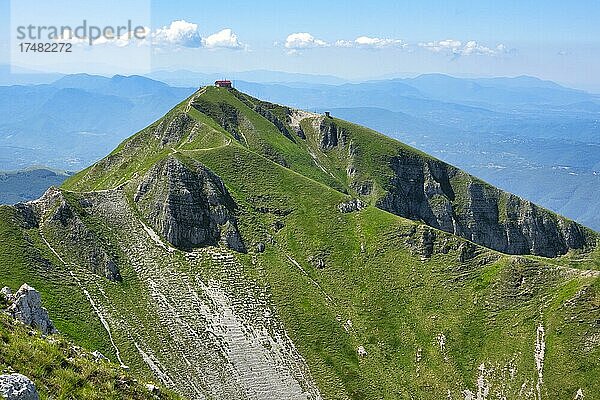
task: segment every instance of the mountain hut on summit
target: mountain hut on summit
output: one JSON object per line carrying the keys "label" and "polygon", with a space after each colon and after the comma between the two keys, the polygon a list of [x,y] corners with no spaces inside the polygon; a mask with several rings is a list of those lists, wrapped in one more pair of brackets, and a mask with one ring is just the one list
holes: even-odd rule
{"label": "mountain hut on summit", "polygon": [[232,88],[232,82],[229,80],[218,80],[216,81],[215,82],[215,86],[219,87]]}

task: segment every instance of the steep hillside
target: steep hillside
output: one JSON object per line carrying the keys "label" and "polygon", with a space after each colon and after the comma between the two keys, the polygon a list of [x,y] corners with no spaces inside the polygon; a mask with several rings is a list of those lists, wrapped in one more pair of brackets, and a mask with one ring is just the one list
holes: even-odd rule
{"label": "steep hillside", "polygon": [[588,398],[598,398],[600,366],[600,256],[594,232],[490,186],[457,169],[367,129],[340,120],[259,101],[237,91],[205,87],[150,126],[124,142],[108,156],[34,202],[0,209],[1,264],[0,282],[29,281],[50,300],[47,307],[58,329],[88,348],[96,348],[145,377],[154,377],[188,398],[240,399],[365,399],[398,398],[511,399],[574,398],[579,391]]}
{"label": "steep hillside", "polygon": [[[198,135],[207,136],[207,129],[221,129],[222,141],[234,139],[243,146],[277,163],[347,194],[360,197],[379,208],[410,219],[423,221],[433,227],[459,235],[487,247],[510,254],[532,254],[551,257],[566,253],[570,249],[585,249],[595,245],[595,234],[579,225],[508,193],[503,192],[453,167],[373,131],[338,119],[298,111],[286,107],[260,101],[235,90],[228,91],[205,87],[153,128],[148,129],[126,143],[135,147],[118,151],[98,164],[104,168],[109,165],[109,174],[120,174],[122,164],[139,155],[133,142],[142,142],[142,151],[148,151],[148,144],[152,142],[153,153],[159,155],[169,150],[168,142],[176,142],[189,134],[181,149],[194,148],[192,144]],[[112,182],[97,182],[107,175],[89,172],[66,183],[66,187],[88,190],[99,188],[109,188]],[[199,111],[212,120],[196,122],[193,117]],[[157,143],[157,130],[166,133],[161,143]]]}
{"label": "steep hillside", "polygon": [[156,384],[150,383],[144,384],[123,370],[116,364],[88,352],[59,336],[42,337],[39,332],[15,323],[13,319],[4,314],[0,313],[0,367],[1,373],[21,373],[31,378],[41,399],[67,398],[80,399],[180,399],[178,396],[160,389]]}

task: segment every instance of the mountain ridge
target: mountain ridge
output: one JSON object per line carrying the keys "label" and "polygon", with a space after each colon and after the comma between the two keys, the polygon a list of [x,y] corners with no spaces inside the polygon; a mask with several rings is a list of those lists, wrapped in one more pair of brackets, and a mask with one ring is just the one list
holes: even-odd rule
{"label": "mountain ridge", "polygon": [[[237,142],[282,165],[301,173],[311,167],[318,167],[323,171],[311,171],[308,176],[344,193],[370,198],[378,207],[404,217],[425,222],[433,227],[457,234],[478,243],[506,253],[554,256],[565,253],[571,248],[580,249],[595,245],[595,237],[592,231],[510,194],[501,191],[441,161],[379,134],[375,136],[383,150],[364,156],[358,153],[370,151],[367,143],[375,133],[367,129],[332,118],[314,115],[299,122],[297,135],[291,133],[295,130],[286,127],[295,111],[289,108],[260,101],[235,90],[227,91],[206,86],[186,100],[186,110],[193,108],[209,118]],[[170,113],[178,113],[171,122],[180,131],[192,131],[194,124],[186,112],[176,111],[181,105]],[[243,133],[243,124],[262,124],[261,135]],[[258,112],[263,117],[250,122],[245,115],[253,111]],[[380,159],[381,165],[369,165],[366,158]],[[262,137],[270,130],[273,140],[267,144]],[[66,182],[67,188],[80,178],[75,177]],[[276,126],[268,128],[265,119]],[[543,230],[544,234],[537,234],[537,230]]]}
{"label": "mountain ridge", "polygon": [[[0,271],[0,280],[15,287],[18,281],[31,282],[48,300],[47,309],[60,332],[133,368],[143,377],[153,377],[188,398],[335,398],[468,398],[484,392],[499,393],[507,398],[571,398],[579,390],[592,399],[600,390],[594,377],[600,372],[598,311],[600,258],[595,233],[584,229],[591,242],[553,258],[528,255],[507,255],[431,226],[416,217],[438,205],[469,209],[472,204],[456,200],[474,184],[484,192],[491,187],[456,169],[454,178],[442,179],[435,169],[452,167],[371,130],[336,119],[265,102],[232,90],[204,87],[152,124],[122,143],[109,156],[70,178],[41,201],[0,209],[0,264],[10,266],[9,271]],[[179,238],[201,238],[192,228],[209,228],[211,241],[197,240],[191,247]],[[246,251],[233,250],[226,239],[235,227]],[[539,210],[550,224],[573,223]],[[382,208],[391,194],[394,214]],[[448,185],[455,193],[455,204],[448,195]],[[116,265],[120,279],[108,268]],[[408,160],[407,174],[399,167]]]}

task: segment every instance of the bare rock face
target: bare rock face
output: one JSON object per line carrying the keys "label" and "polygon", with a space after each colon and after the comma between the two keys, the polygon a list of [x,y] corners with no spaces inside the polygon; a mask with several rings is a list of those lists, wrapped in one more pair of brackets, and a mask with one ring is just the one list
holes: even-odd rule
{"label": "bare rock face", "polygon": [[18,203],[14,205],[14,206],[18,215],[21,217],[22,221],[21,226],[26,229],[35,228],[33,227],[38,227],[39,223],[38,216],[35,211],[31,204],[25,203]]}
{"label": "bare rock face", "polygon": [[49,317],[46,309],[41,306],[41,297],[38,291],[24,283],[13,296],[12,294],[11,303],[8,308],[8,312],[15,318],[28,325],[38,329],[44,334],[49,334],[58,333]]}
{"label": "bare rock face", "polygon": [[84,198],[79,201],[78,207],[74,207],[66,198],[62,191],[52,186],[41,198],[27,205],[35,210],[39,220],[53,231],[60,233],[61,239],[70,248],[77,249],[76,262],[87,268],[93,272],[112,281],[121,281],[121,277],[117,262],[101,238],[91,229],[87,226],[82,217],[88,205]]}
{"label": "bare rock face", "polygon": [[29,378],[21,374],[14,373],[12,374],[6,374],[0,375],[0,397],[9,400],[40,400],[34,384]]}
{"label": "bare rock face", "polygon": [[366,207],[366,205],[359,199],[351,199],[351,200],[339,204],[338,206],[338,210],[343,213],[348,213],[358,211]]}
{"label": "bare rock face", "polygon": [[[266,107],[270,104],[266,103],[263,105],[259,104],[253,107],[255,111],[266,119],[270,122],[277,128],[279,132],[292,141],[296,141],[295,140],[292,134],[283,122],[278,118]],[[299,132],[296,133],[299,135]]]}
{"label": "bare rock face", "polygon": [[198,163],[185,164],[175,157],[169,157],[155,165],[144,177],[137,189],[134,200],[143,216],[155,230],[174,246],[183,249],[190,249],[198,246],[223,244],[227,247],[240,252],[246,251],[243,241],[238,231],[235,216],[235,204],[220,178],[206,167]]}
{"label": "bare rock face", "polygon": [[163,146],[179,142],[184,137],[186,133],[190,131],[195,124],[195,120],[190,117],[187,113],[180,113],[169,119],[165,119],[154,129],[154,136],[161,139],[161,143]]}
{"label": "bare rock face", "polygon": [[321,140],[320,145],[321,149],[325,150],[329,150],[334,148],[338,146],[345,146],[347,139],[347,132],[342,128],[335,124],[335,122],[330,117],[324,117],[319,125],[319,129],[321,136]]}
{"label": "bare rock face", "polygon": [[389,162],[394,174],[386,189],[387,193],[377,201],[377,206],[385,210],[410,219],[422,221],[435,228],[461,236],[481,245],[509,254],[531,254],[550,257],[564,254],[570,249],[582,249],[595,244],[591,232],[575,222],[563,218],[516,196],[502,191],[484,183],[457,169],[438,160],[425,159],[407,153],[392,158]]}
{"label": "bare rock face", "polygon": [[10,288],[6,286],[0,290],[0,300],[4,302],[5,303],[10,303],[13,301],[14,297],[12,292]]}
{"label": "bare rock face", "polygon": [[224,129],[230,133],[236,140],[241,141],[243,136],[240,133],[240,126],[243,122],[244,118],[235,107],[225,102],[212,103],[202,98],[199,98],[192,104],[195,109],[212,118]]}

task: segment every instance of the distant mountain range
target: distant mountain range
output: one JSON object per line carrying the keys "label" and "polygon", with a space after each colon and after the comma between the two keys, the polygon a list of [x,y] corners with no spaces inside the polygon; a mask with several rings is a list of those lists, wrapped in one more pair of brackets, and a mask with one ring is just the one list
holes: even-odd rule
{"label": "distant mountain range", "polygon": [[131,131],[137,131],[154,120],[191,93],[193,89],[171,87],[161,82],[138,76],[115,76],[111,78],[79,74],[65,76],[50,84],[0,87],[0,170],[13,170],[36,165],[45,165],[53,168],[76,170],[83,168],[111,149]]}
{"label": "distant mountain range", "polygon": [[457,78],[435,73],[409,78],[350,83],[334,77],[255,71],[232,74],[210,74],[185,71],[158,71],[150,75],[180,87],[174,87],[147,77],[73,75],[63,76],[49,84],[0,87],[0,170],[16,170],[36,165],[76,171],[85,167],[106,153],[131,132],[136,131],[150,123],[195,90],[194,86],[210,83],[219,78],[234,78],[236,87],[259,98],[319,112],[330,111],[335,115],[379,130],[462,168],[502,188],[521,195],[596,229],[600,229],[600,202],[595,200],[595,193],[600,193],[600,96],[531,77],[501,78]]}
{"label": "distant mountain range", "polygon": [[160,70],[147,74],[146,76],[169,84],[175,86],[191,87],[196,87],[212,83],[217,80],[227,78],[235,82],[242,81],[266,83],[278,83],[291,84],[296,83],[307,84],[324,84],[337,85],[347,83],[348,80],[329,75],[321,75],[281,72],[281,71],[258,70],[238,72],[220,73],[209,73],[195,72],[187,70]]}
{"label": "distant mountain range", "polygon": [[10,172],[0,172],[0,204],[13,204],[28,201],[39,197],[51,186],[60,186],[73,173],[52,170],[45,168],[33,168],[25,170]]}

